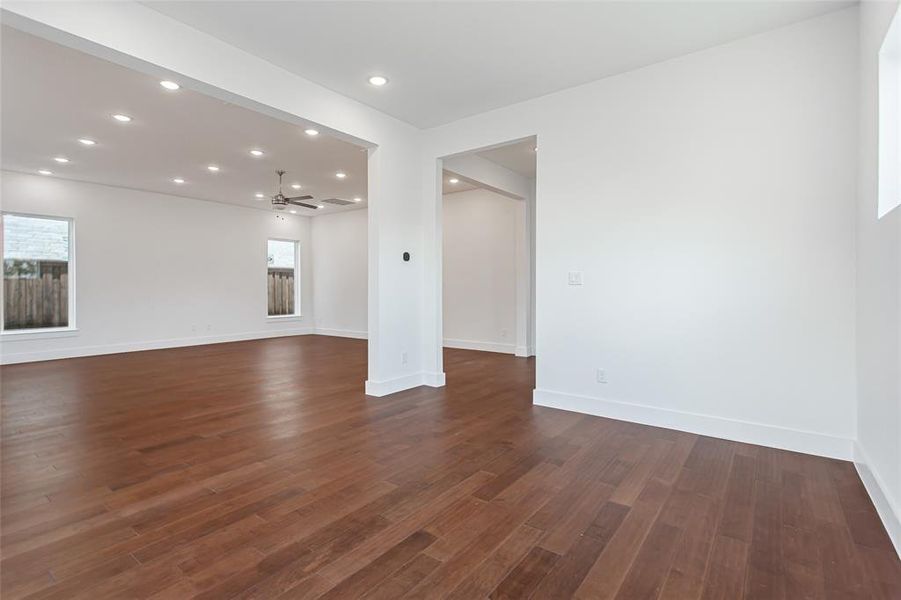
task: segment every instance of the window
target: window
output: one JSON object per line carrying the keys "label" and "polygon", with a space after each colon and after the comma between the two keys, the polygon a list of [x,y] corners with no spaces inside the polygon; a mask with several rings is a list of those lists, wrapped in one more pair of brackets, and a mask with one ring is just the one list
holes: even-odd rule
{"label": "window", "polygon": [[267,279],[268,301],[268,313],[269,317],[280,316],[300,315],[299,302],[297,268],[298,243],[294,241],[269,239],[268,244],[268,268]]}
{"label": "window", "polygon": [[894,208],[901,205],[901,7],[895,15],[880,49],[879,60],[879,133],[878,217],[882,217]]}
{"label": "window", "polygon": [[71,327],[72,322],[73,293],[71,264],[72,254],[72,220],[66,219],[20,215],[4,213],[2,217],[3,287],[3,331],[14,331]]}

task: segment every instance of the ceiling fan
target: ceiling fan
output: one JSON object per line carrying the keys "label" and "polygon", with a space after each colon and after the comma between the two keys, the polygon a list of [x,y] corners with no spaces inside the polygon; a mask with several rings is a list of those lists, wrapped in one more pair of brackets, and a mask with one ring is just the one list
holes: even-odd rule
{"label": "ceiling fan", "polygon": [[306,195],[294,197],[285,197],[282,192],[282,178],[286,171],[282,170],[276,170],[279,179],[278,192],[271,200],[272,206],[275,210],[284,210],[289,204],[317,210],[321,206],[303,201],[314,199],[312,195]]}

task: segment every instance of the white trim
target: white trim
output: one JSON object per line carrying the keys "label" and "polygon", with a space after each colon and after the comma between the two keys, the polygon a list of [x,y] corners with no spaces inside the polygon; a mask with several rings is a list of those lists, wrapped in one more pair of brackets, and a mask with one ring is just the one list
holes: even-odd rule
{"label": "white trim", "polygon": [[438,373],[434,372],[419,372],[383,381],[377,381],[367,380],[365,384],[365,394],[371,396],[380,397],[421,386],[440,387],[445,386],[445,374],[442,372]]}
{"label": "white trim", "polygon": [[518,357],[529,357],[535,355],[534,349],[529,346],[516,346],[514,354]]}
{"label": "white trim", "polygon": [[365,391],[366,395],[378,397],[384,396],[424,385],[424,374],[421,372],[416,373],[382,381],[367,380],[365,384]]}
{"label": "white trim", "polygon": [[[307,327],[272,331],[261,331],[238,334],[157,340],[142,342],[126,343],[35,351],[31,352],[4,352],[0,358],[0,364],[12,364],[50,360],[151,350],[230,342],[311,334],[313,329]],[[11,340],[4,340],[4,349],[9,347]]]}
{"label": "white trim", "polygon": [[358,331],[338,329],[318,328],[318,327],[314,329],[313,334],[318,335],[349,338],[358,339],[368,339],[368,331]]}
{"label": "white trim", "polygon": [[897,554],[901,559],[901,506],[892,496],[888,487],[877,471],[872,468],[872,461],[858,440],[855,444],[854,463],[861,480],[872,501],[890,539],[893,544]]}
{"label": "white trim", "polygon": [[3,330],[0,334],[0,338],[7,342],[72,337],[79,335],[79,329],[76,327],[53,327],[49,328],[42,328]]}
{"label": "white trim", "polygon": [[537,405],[683,431],[714,437],[850,461],[853,457],[854,440],[820,433],[765,424],[661,408],[650,406],[570,394],[548,390],[534,389],[532,402]]}
{"label": "white trim", "polygon": [[300,314],[289,314],[285,315],[268,315],[265,320],[269,323],[292,322],[298,322],[303,320],[303,316]]}
{"label": "white trim", "polygon": [[427,386],[434,387],[441,387],[445,386],[446,382],[445,373],[443,372],[438,373],[430,372],[423,372],[423,384]]}
{"label": "white trim", "polygon": [[469,340],[450,339],[446,338],[443,341],[443,347],[448,348],[493,352],[510,354],[514,354],[516,348],[515,344],[509,343],[500,343]]}

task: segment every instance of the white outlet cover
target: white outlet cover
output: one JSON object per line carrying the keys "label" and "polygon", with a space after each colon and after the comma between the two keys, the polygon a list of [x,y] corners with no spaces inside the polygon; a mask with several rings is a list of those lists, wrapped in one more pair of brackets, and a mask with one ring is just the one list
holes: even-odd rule
{"label": "white outlet cover", "polygon": [[579,286],[583,285],[583,275],[582,271],[570,271],[568,274],[568,285],[573,286]]}

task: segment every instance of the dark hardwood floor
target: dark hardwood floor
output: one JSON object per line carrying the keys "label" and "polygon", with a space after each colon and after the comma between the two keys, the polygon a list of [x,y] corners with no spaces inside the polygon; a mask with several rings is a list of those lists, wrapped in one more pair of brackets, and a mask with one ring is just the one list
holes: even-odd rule
{"label": "dark hardwood floor", "polygon": [[534,362],[504,355],[454,350],[446,351],[447,388],[420,388],[383,398],[364,397],[365,341],[305,336],[2,367],[2,598],[384,598],[648,598],[703,599],[901,598],[901,565],[851,464],[650,427],[531,406]]}

